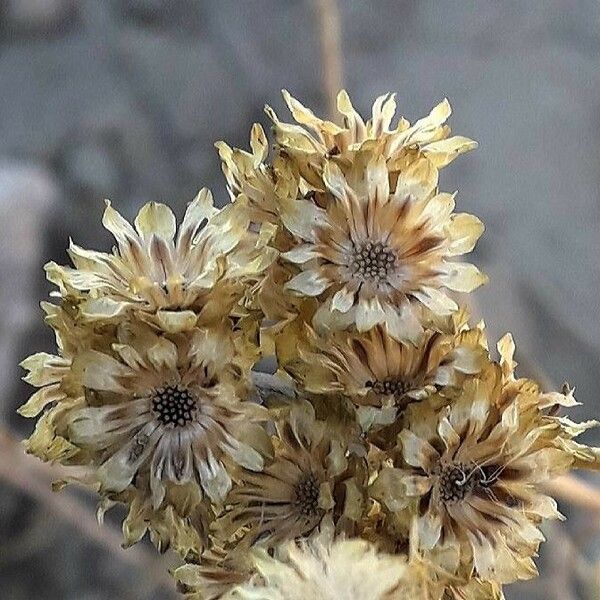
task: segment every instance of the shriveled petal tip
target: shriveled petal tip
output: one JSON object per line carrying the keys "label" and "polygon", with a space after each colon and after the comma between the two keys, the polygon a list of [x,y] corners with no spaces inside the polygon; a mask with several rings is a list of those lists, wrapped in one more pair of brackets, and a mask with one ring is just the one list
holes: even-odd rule
{"label": "shriveled petal tip", "polygon": [[30,418],[39,415],[47,405],[60,400],[66,396],[59,388],[58,384],[53,385],[45,386],[33,394],[26,403],[17,409],[17,411],[21,416]]}
{"label": "shriveled petal tip", "polygon": [[455,136],[449,138],[428,144],[423,148],[423,152],[428,158],[437,168],[441,168],[447,165],[460,155],[477,148],[478,142],[462,136]]}
{"label": "shriveled petal tip", "polygon": [[372,125],[377,128],[374,132],[376,135],[380,135],[389,128],[392,120],[396,111],[395,93],[389,93],[378,97],[373,105],[372,114]]}
{"label": "shriveled petal tip", "polygon": [[338,92],[336,100],[337,107],[338,111],[344,114],[348,112],[354,111],[354,108],[351,102],[349,95],[345,89],[343,89]]}
{"label": "shriveled petal tip", "polygon": [[481,236],[485,229],[483,222],[475,216],[467,213],[458,213],[452,215],[446,228],[446,232],[449,238],[449,244],[447,254],[451,256],[461,255],[472,251],[477,241]]}
{"label": "shriveled petal tip", "polygon": [[197,229],[197,225],[205,219],[210,219],[214,214],[218,213],[218,209],[214,207],[213,196],[211,192],[208,188],[202,188],[193,200],[188,205],[180,230],[182,233],[190,228]]}
{"label": "shriveled petal tip", "polygon": [[446,268],[446,274],[441,277],[441,281],[447,288],[455,291],[468,293],[487,283],[488,279],[487,275],[481,272],[476,266],[469,263],[449,263]]}
{"label": "shriveled petal tip", "polygon": [[317,296],[320,294],[331,285],[330,280],[320,275],[317,271],[311,270],[303,271],[286,283],[285,288],[307,296]]}
{"label": "shriveled petal tip", "polygon": [[139,233],[147,240],[154,234],[158,235],[166,240],[173,240],[176,229],[176,222],[175,217],[170,208],[163,204],[151,202],[142,207],[135,219],[135,226]]}
{"label": "shriveled petal tip", "polygon": [[518,364],[513,361],[516,347],[513,336],[509,331],[497,342],[497,348],[501,357],[501,363],[504,362],[509,364],[513,368]]}
{"label": "shriveled petal tip", "polygon": [[120,246],[126,245],[129,239],[136,239],[137,235],[131,224],[127,220],[123,218],[121,214],[113,208],[110,201],[106,198],[105,203],[105,209],[102,220],[102,223],[105,228],[112,233]]}
{"label": "shriveled petal tip", "polygon": [[458,305],[444,293],[437,289],[429,287],[423,287],[419,292],[413,292],[414,297],[435,314],[443,316],[448,315],[454,312],[458,309]]}
{"label": "shriveled petal tip", "polygon": [[309,261],[317,256],[316,250],[314,245],[310,244],[301,244],[296,247],[286,252],[282,253],[282,257],[287,260],[294,263],[298,264],[302,264]]}
{"label": "shriveled petal tip", "polygon": [[335,294],[332,299],[331,306],[332,310],[337,310],[343,313],[347,313],[354,304],[355,298],[355,293],[347,288],[348,287],[344,287]]}
{"label": "shriveled petal tip", "polygon": [[449,101],[446,97],[439,104],[434,107],[429,116],[434,123],[439,126],[443,124],[449,118],[452,113],[452,109]]}
{"label": "shriveled petal tip", "polygon": [[402,444],[402,450],[405,461],[410,465],[414,467],[419,467],[428,472],[430,471],[432,466],[440,459],[438,452],[426,441],[418,437],[411,430],[404,430],[399,434],[399,438]]}
{"label": "shriveled petal tip", "polygon": [[255,158],[254,167],[257,168],[259,164],[267,158],[268,152],[268,143],[266,135],[261,125],[257,123],[254,123],[251,130],[250,145]]}

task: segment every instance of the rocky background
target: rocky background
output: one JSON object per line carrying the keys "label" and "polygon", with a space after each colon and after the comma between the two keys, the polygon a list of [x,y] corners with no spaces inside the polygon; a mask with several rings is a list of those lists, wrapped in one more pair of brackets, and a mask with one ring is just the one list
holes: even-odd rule
{"label": "rocky background", "polygon": [[[0,424],[22,437],[32,426],[13,412],[28,394],[16,363],[33,351],[51,349],[51,335],[42,328],[38,301],[48,293],[41,266],[50,259],[64,263],[69,235],[82,246],[108,249],[110,240],[99,224],[106,196],[129,218],[149,199],[170,203],[180,213],[202,185],[210,186],[221,203],[227,199],[213,142],[219,138],[245,148],[253,120],[268,125],[261,108],[267,102],[285,115],[279,91],[283,87],[323,114],[325,106],[320,77],[320,42],[311,0],[0,0]],[[574,412],[577,419],[597,417],[600,411],[598,376],[600,372],[600,4],[597,0],[479,1],[340,0],[345,84],[360,111],[367,111],[375,95],[396,90],[400,113],[414,121],[446,95],[453,105],[452,129],[480,141],[480,150],[456,161],[442,176],[444,190],[459,189],[458,208],[480,215],[488,227],[474,258],[490,275],[492,283],[476,295],[477,311],[484,315],[494,338],[509,328],[516,336],[522,370],[556,384],[572,382],[584,406]],[[161,574],[165,564],[143,550],[119,551],[114,529],[101,530],[85,519],[94,502],[84,496],[49,496],[42,472],[37,486],[23,474],[32,464],[23,460],[6,438],[0,438],[0,597],[7,600],[86,600],[174,598]],[[544,575],[539,582],[512,588],[511,599],[587,600],[600,598],[599,514],[562,506],[571,518],[568,528],[552,527],[541,560]]]}

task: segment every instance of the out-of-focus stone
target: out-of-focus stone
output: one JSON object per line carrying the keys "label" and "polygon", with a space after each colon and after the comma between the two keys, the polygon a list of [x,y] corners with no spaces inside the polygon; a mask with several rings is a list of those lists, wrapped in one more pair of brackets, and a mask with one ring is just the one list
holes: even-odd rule
{"label": "out-of-focus stone", "polygon": [[38,33],[55,31],[66,21],[72,18],[76,14],[76,0],[9,0],[4,3],[3,15],[5,26],[15,33]]}
{"label": "out-of-focus stone", "polygon": [[81,188],[92,194],[109,195],[110,191],[119,188],[119,168],[106,145],[93,141],[85,141],[80,144],[73,144],[66,150],[64,159],[65,163],[65,175],[70,179],[70,183],[76,188]]}

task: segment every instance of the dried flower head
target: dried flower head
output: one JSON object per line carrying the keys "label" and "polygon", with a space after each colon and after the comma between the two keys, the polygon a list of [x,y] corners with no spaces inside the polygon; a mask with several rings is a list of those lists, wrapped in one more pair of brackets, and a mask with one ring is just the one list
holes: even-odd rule
{"label": "dried flower head", "polygon": [[321,304],[313,320],[319,329],[339,329],[355,324],[360,333],[383,323],[391,337],[417,344],[423,333],[422,310],[426,309],[437,315],[450,315],[458,310],[458,305],[443,292],[442,288],[468,293],[484,283],[486,278],[474,265],[451,262],[451,258],[471,251],[484,228],[476,217],[465,214],[453,214],[454,200],[452,195],[435,193],[436,179],[422,173],[427,167],[426,160],[419,161],[400,174],[391,188],[388,169],[383,158],[363,153],[344,172],[335,162],[327,162],[322,173],[326,200],[312,197],[285,202],[281,209],[281,218],[286,228],[300,240],[296,246],[282,255],[285,259],[299,265],[301,271],[286,284],[286,288],[302,296],[317,297]]}
{"label": "dried flower head", "polygon": [[121,330],[112,356],[91,350],[78,358],[90,404],[69,414],[67,429],[70,441],[92,454],[103,489],[118,492],[128,487],[141,472],[149,471],[149,485],[154,507],[159,507],[165,497],[167,483],[184,484],[194,480],[215,503],[221,501],[232,485],[225,458],[254,470],[262,469],[263,459],[260,453],[242,439],[261,434],[262,430],[257,424],[262,408],[253,404],[241,401],[236,392],[235,381],[239,368],[235,365],[234,347],[226,331],[196,329],[169,338],[130,326]]}
{"label": "dried flower head", "polygon": [[470,329],[465,325],[456,334],[443,334],[428,330],[417,346],[403,344],[394,339],[380,325],[364,333],[350,332],[338,332],[322,337],[315,334],[310,328],[306,329],[306,344],[297,343],[297,359],[287,368],[306,391],[314,393],[331,393],[340,392],[357,404],[380,407],[396,407],[402,409],[412,402],[423,400],[432,393],[442,388],[457,388],[467,376],[477,374],[484,365],[488,356],[483,329]]}
{"label": "dried flower head", "polygon": [[[555,501],[540,491],[538,485],[567,470],[575,460],[567,444],[576,433],[558,419],[544,412],[545,400],[536,389],[506,394],[499,365],[491,364],[480,376],[465,383],[462,394],[454,403],[440,411],[426,410],[420,405],[414,407],[400,436],[399,459],[395,467],[384,468],[373,485],[372,494],[392,511],[415,511],[418,524],[419,547],[434,554],[446,547],[444,568],[468,572],[473,569],[482,579],[506,582],[532,577],[537,573],[532,558],[543,538],[538,526],[542,518],[560,518]],[[569,400],[553,396],[554,402],[569,404]]]}
{"label": "dried flower head", "polygon": [[[245,531],[246,540],[255,541],[271,546],[301,536],[307,536],[319,526],[325,516],[332,516],[336,511],[336,518],[345,518],[355,519],[360,514],[362,506],[361,481],[355,459],[347,457],[344,444],[348,441],[338,439],[325,422],[316,419],[313,407],[306,401],[297,401],[276,424],[277,435],[273,437],[274,459],[260,472],[243,471],[240,475],[238,484],[233,488],[226,501],[229,511],[217,526],[217,535],[233,536],[237,532]],[[336,500],[342,504],[336,507]]]}
{"label": "dried flower head", "polygon": [[450,128],[445,124],[451,113],[450,103],[445,100],[435,107],[428,116],[412,125],[402,117],[393,129],[392,123],[396,110],[395,94],[389,94],[378,97],[373,105],[371,118],[366,122],[354,108],[347,93],[343,90],[338,94],[337,105],[343,120],[343,126],[319,118],[284,90],[283,95],[291,113],[297,124],[290,124],[280,121],[272,109],[267,106],[267,113],[274,123],[274,130],[280,151],[291,157],[304,179],[313,185],[317,185],[324,157],[337,157],[341,162],[354,160],[353,152],[367,147],[384,156],[391,171],[399,171],[416,159],[425,157],[433,167],[440,169],[458,156],[477,147],[476,142],[462,136],[450,136]]}
{"label": "dried flower head", "polygon": [[[71,243],[69,253],[75,268],[49,263],[46,267],[49,279],[58,285],[62,296],[77,299],[81,316],[92,321],[107,321],[121,316],[132,310],[138,311],[140,317],[163,330],[174,332],[188,329],[196,325],[200,313],[204,311],[205,318],[226,315],[241,292],[231,293],[244,278],[260,273],[274,258],[274,251],[266,247],[266,237],[251,232],[249,212],[243,199],[220,210],[214,208],[211,193],[204,188],[189,206],[176,236],[176,219],[168,206],[152,202],[145,205],[135,218],[135,230],[108,202],[102,223],[115,237],[118,246],[110,253],[90,251]],[[228,283],[219,287],[218,282]]]}
{"label": "dried flower head", "polygon": [[400,600],[406,598],[406,594],[412,588],[411,571],[403,557],[378,554],[374,547],[364,540],[353,539],[324,543],[320,540],[298,545],[290,543],[282,547],[277,557],[272,557],[264,551],[255,551],[254,560],[257,574],[250,583],[234,588],[225,598],[232,600],[303,600],[309,598],[316,600]]}

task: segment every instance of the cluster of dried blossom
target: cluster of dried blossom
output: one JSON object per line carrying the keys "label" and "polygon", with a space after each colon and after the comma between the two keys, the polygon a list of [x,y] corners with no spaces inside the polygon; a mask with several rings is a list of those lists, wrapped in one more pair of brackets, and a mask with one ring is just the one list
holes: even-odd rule
{"label": "cluster of dried blossom", "polygon": [[[275,131],[273,152],[260,125],[251,128],[251,153],[217,143],[231,201],[224,209],[214,209],[211,194],[203,189],[189,206],[179,227],[170,208],[154,202],[143,206],[132,225],[107,203],[102,224],[115,236],[116,245],[109,254],[69,245],[72,267],[47,264],[47,276],[56,287],[55,302],[41,305],[56,336],[57,355],[38,353],[23,361],[27,381],[39,389],[20,410],[22,415],[39,418],[25,449],[43,460],[78,466],[76,481],[94,487],[100,497],[99,516],[117,503],[129,508],[123,526],[126,545],[137,543],[147,532],[159,551],[174,548],[185,562],[173,573],[182,593],[193,599],[285,600],[500,599],[503,584],[533,577],[542,520],[562,517],[541,484],[573,468],[595,468],[597,452],[574,439],[593,423],[576,424],[560,412],[576,403],[571,392],[544,392],[535,381],[515,377],[514,344],[509,334],[498,343],[499,359],[490,354],[483,323],[473,324],[452,292],[469,293],[487,280],[477,268],[456,258],[471,251],[484,229],[478,218],[454,211],[455,196],[438,190],[438,170],[477,144],[465,137],[449,135],[447,100],[413,125],[402,118],[392,127],[396,107],[393,94],[377,98],[369,121],[362,120],[344,91],[337,98],[343,126],[319,118],[284,91],[295,124],[283,122],[267,107]],[[256,390],[252,370],[263,357],[275,357],[282,388]]]}

